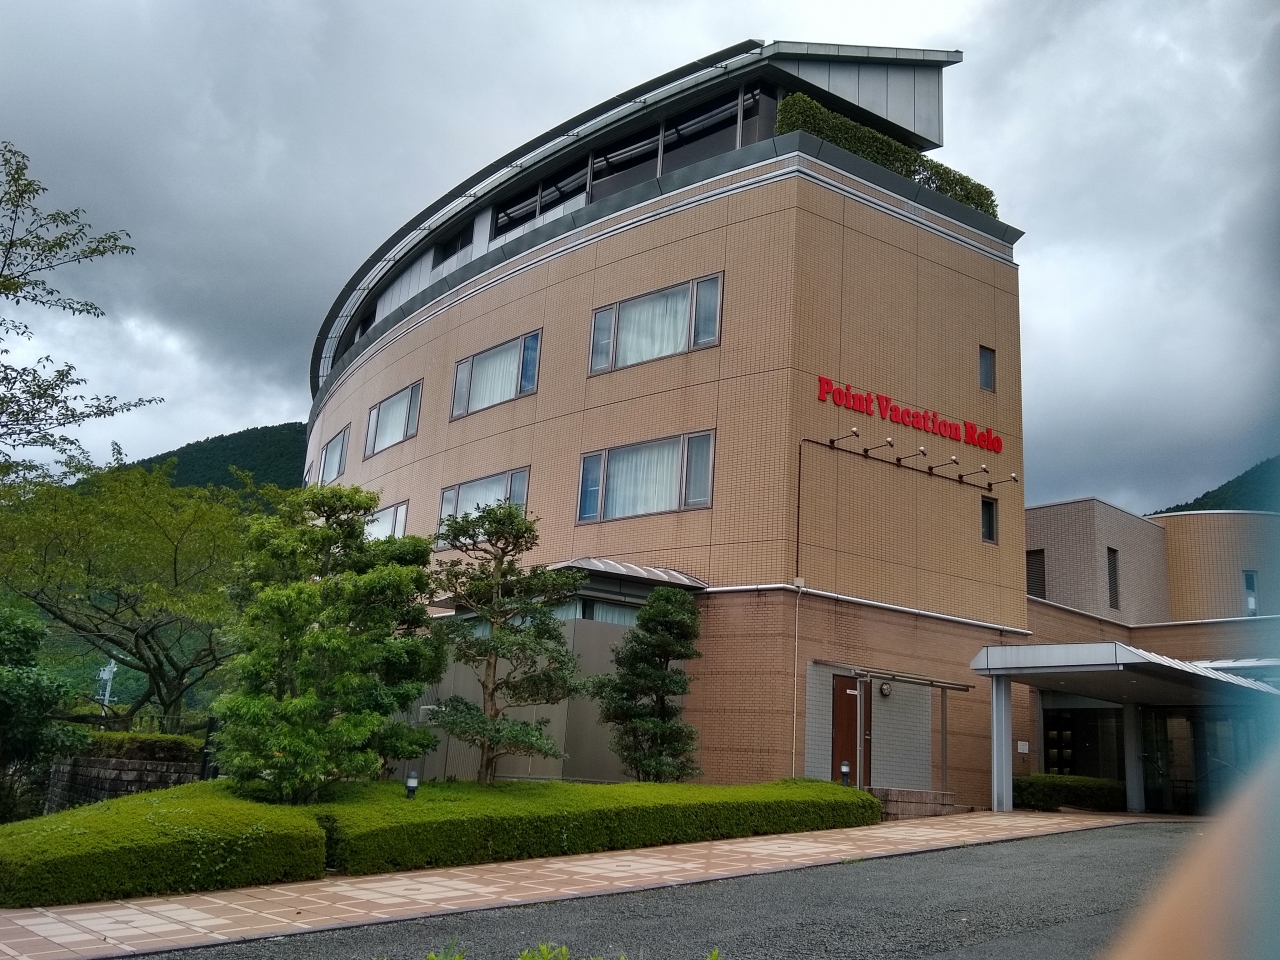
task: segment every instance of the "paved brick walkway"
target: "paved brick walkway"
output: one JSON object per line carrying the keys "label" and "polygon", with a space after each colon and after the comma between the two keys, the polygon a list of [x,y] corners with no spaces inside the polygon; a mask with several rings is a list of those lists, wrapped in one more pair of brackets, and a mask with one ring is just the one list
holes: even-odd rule
{"label": "paved brick walkway", "polygon": [[896,855],[1117,825],[1150,818],[1106,814],[1017,812],[1012,814],[974,813],[799,834],[776,835],[584,855],[358,877],[331,876],[321,880],[217,892],[46,908],[0,910],[0,960],[60,960],[64,958],[118,956],[446,913],[643,889],[855,860]]}

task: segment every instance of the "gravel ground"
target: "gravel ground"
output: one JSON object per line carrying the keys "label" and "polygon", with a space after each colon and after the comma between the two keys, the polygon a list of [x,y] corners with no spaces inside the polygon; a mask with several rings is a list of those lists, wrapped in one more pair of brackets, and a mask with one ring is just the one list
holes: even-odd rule
{"label": "gravel ground", "polygon": [[702,960],[712,948],[720,947],[722,960],[769,958],[935,958],[949,960],[1094,957],[1109,943],[1144,896],[1203,826],[1185,822],[1140,824],[661,889],[467,913],[158,954],[176,960],[373,960],[419,960],[455,939],[468,960],[515,960],[522,949],[543,942],[566,943],[575,958],[628,956],[629,960]]}

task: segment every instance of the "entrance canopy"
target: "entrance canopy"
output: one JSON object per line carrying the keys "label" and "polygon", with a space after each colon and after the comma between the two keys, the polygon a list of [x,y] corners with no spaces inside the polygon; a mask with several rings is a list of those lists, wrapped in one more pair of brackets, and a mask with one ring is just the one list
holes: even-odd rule
{"label": "entrance canopy", "polygon": [[1144,810],[1142,748],[1138,722],[1138,707],[1235,707],[1280,705],[1280,690],[1264,681],[1236,675],[1206,664],[1181,661],[1116,642],[996,646],[984,647],[970,665],[976,673],[992,678],[992,810],[1012,810],[1012,681],[1043,690],[1077,695],[1123,707],[1126,796],[1130,811]]}
{"label": "entrance canopy", "polygon": [[1006,676],[1016,682],[1040,689],[1084,696],[1122,706],[1130,703],[1157,706],[1217,706],[1259,704],[1271,696],[1280,696],[1280,690],[1262,681],[1240,676],[1206,664],[1181,661],[1116,642],[999,646],[984,647],[970,665],[974,671],[985,676]]}

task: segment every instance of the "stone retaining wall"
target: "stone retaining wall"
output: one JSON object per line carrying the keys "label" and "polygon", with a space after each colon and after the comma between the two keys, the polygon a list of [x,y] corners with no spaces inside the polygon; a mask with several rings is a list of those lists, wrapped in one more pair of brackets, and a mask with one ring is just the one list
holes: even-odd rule
{"label": "stone retaining wall", "polygon": [[867,790],[882,802],[882,821],[911,819],[923,817],[948,815],[958,813],[969,812],[974,808],[955,805],[955,793],[948,792],[872,787]]}
{"label": "stone retaining wall", "polygon": [[52,767],[45,814],[86,803],[193,782],[200,779],[201,764],[103,758],[78,757],[56,761]]}

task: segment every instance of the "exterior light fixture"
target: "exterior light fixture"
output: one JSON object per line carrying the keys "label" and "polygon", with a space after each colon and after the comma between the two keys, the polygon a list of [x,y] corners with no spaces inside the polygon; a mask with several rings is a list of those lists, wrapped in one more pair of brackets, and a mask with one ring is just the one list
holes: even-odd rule
{"label": "exterior light fixture", "polygon": [[[830,447],[835,448],[837,443],[846,438],[844,437],[829,438],[828,444]],[[859,437],[859,431],[857,427],[854,427],[850,429],[848,436]]]}
{"label": "exterior light fixture", "polygon": [[840,765],[841,777],[841,783],[843,787],[850,787],[850,764],[848,760],[843,760]]}
{"label": "exterior light fixture", "polygon": [[916,452],[905,456],[900,456],[895,458],[896,464],[900,466],[904,460],[919,456],[926,456],[926,449],[922,446],[918,448]]}
{"label": "exterior light fixture", "polygon": [[1019,483],[1019,480],[1016,473],[1011,473],[1009,478],[988,483],[986,488],[990,491],[996,485],[1007,482]]}
{"label": "exterior light fixture", "polygon": [[957,480],[963,483],[966,477],[978,474],[985,474],[989,473],[988,465],[984,464],[977,470],[966,473],[963,472],[958,475]]}
{"label": "exterior light fixture", "polygon": [[410,771],[406,779],[406,796],[408,800],[413,800],[419,785],[419,778],[416,772]]}
{"label": "exterior light fixture", "polygon": [[871,451],[886,447],[893,448],[894,444],[893,438],[889,437],[883,443],[873,446],[863,448],[862,453],[864,457],[868,456]]}
{"label": "exterior light fixture", "polygon": [[931,475],[937,468],[952,465],[958,465],[958,457],[952,455],[949,459],[938,464],[928,466],[927,469]]}
{"label": "exterior light fixture", "polygon": [[881,696],[888,697],[890,696],[892,689],[891,684],[887,681],[881,683],[879,690]]}

